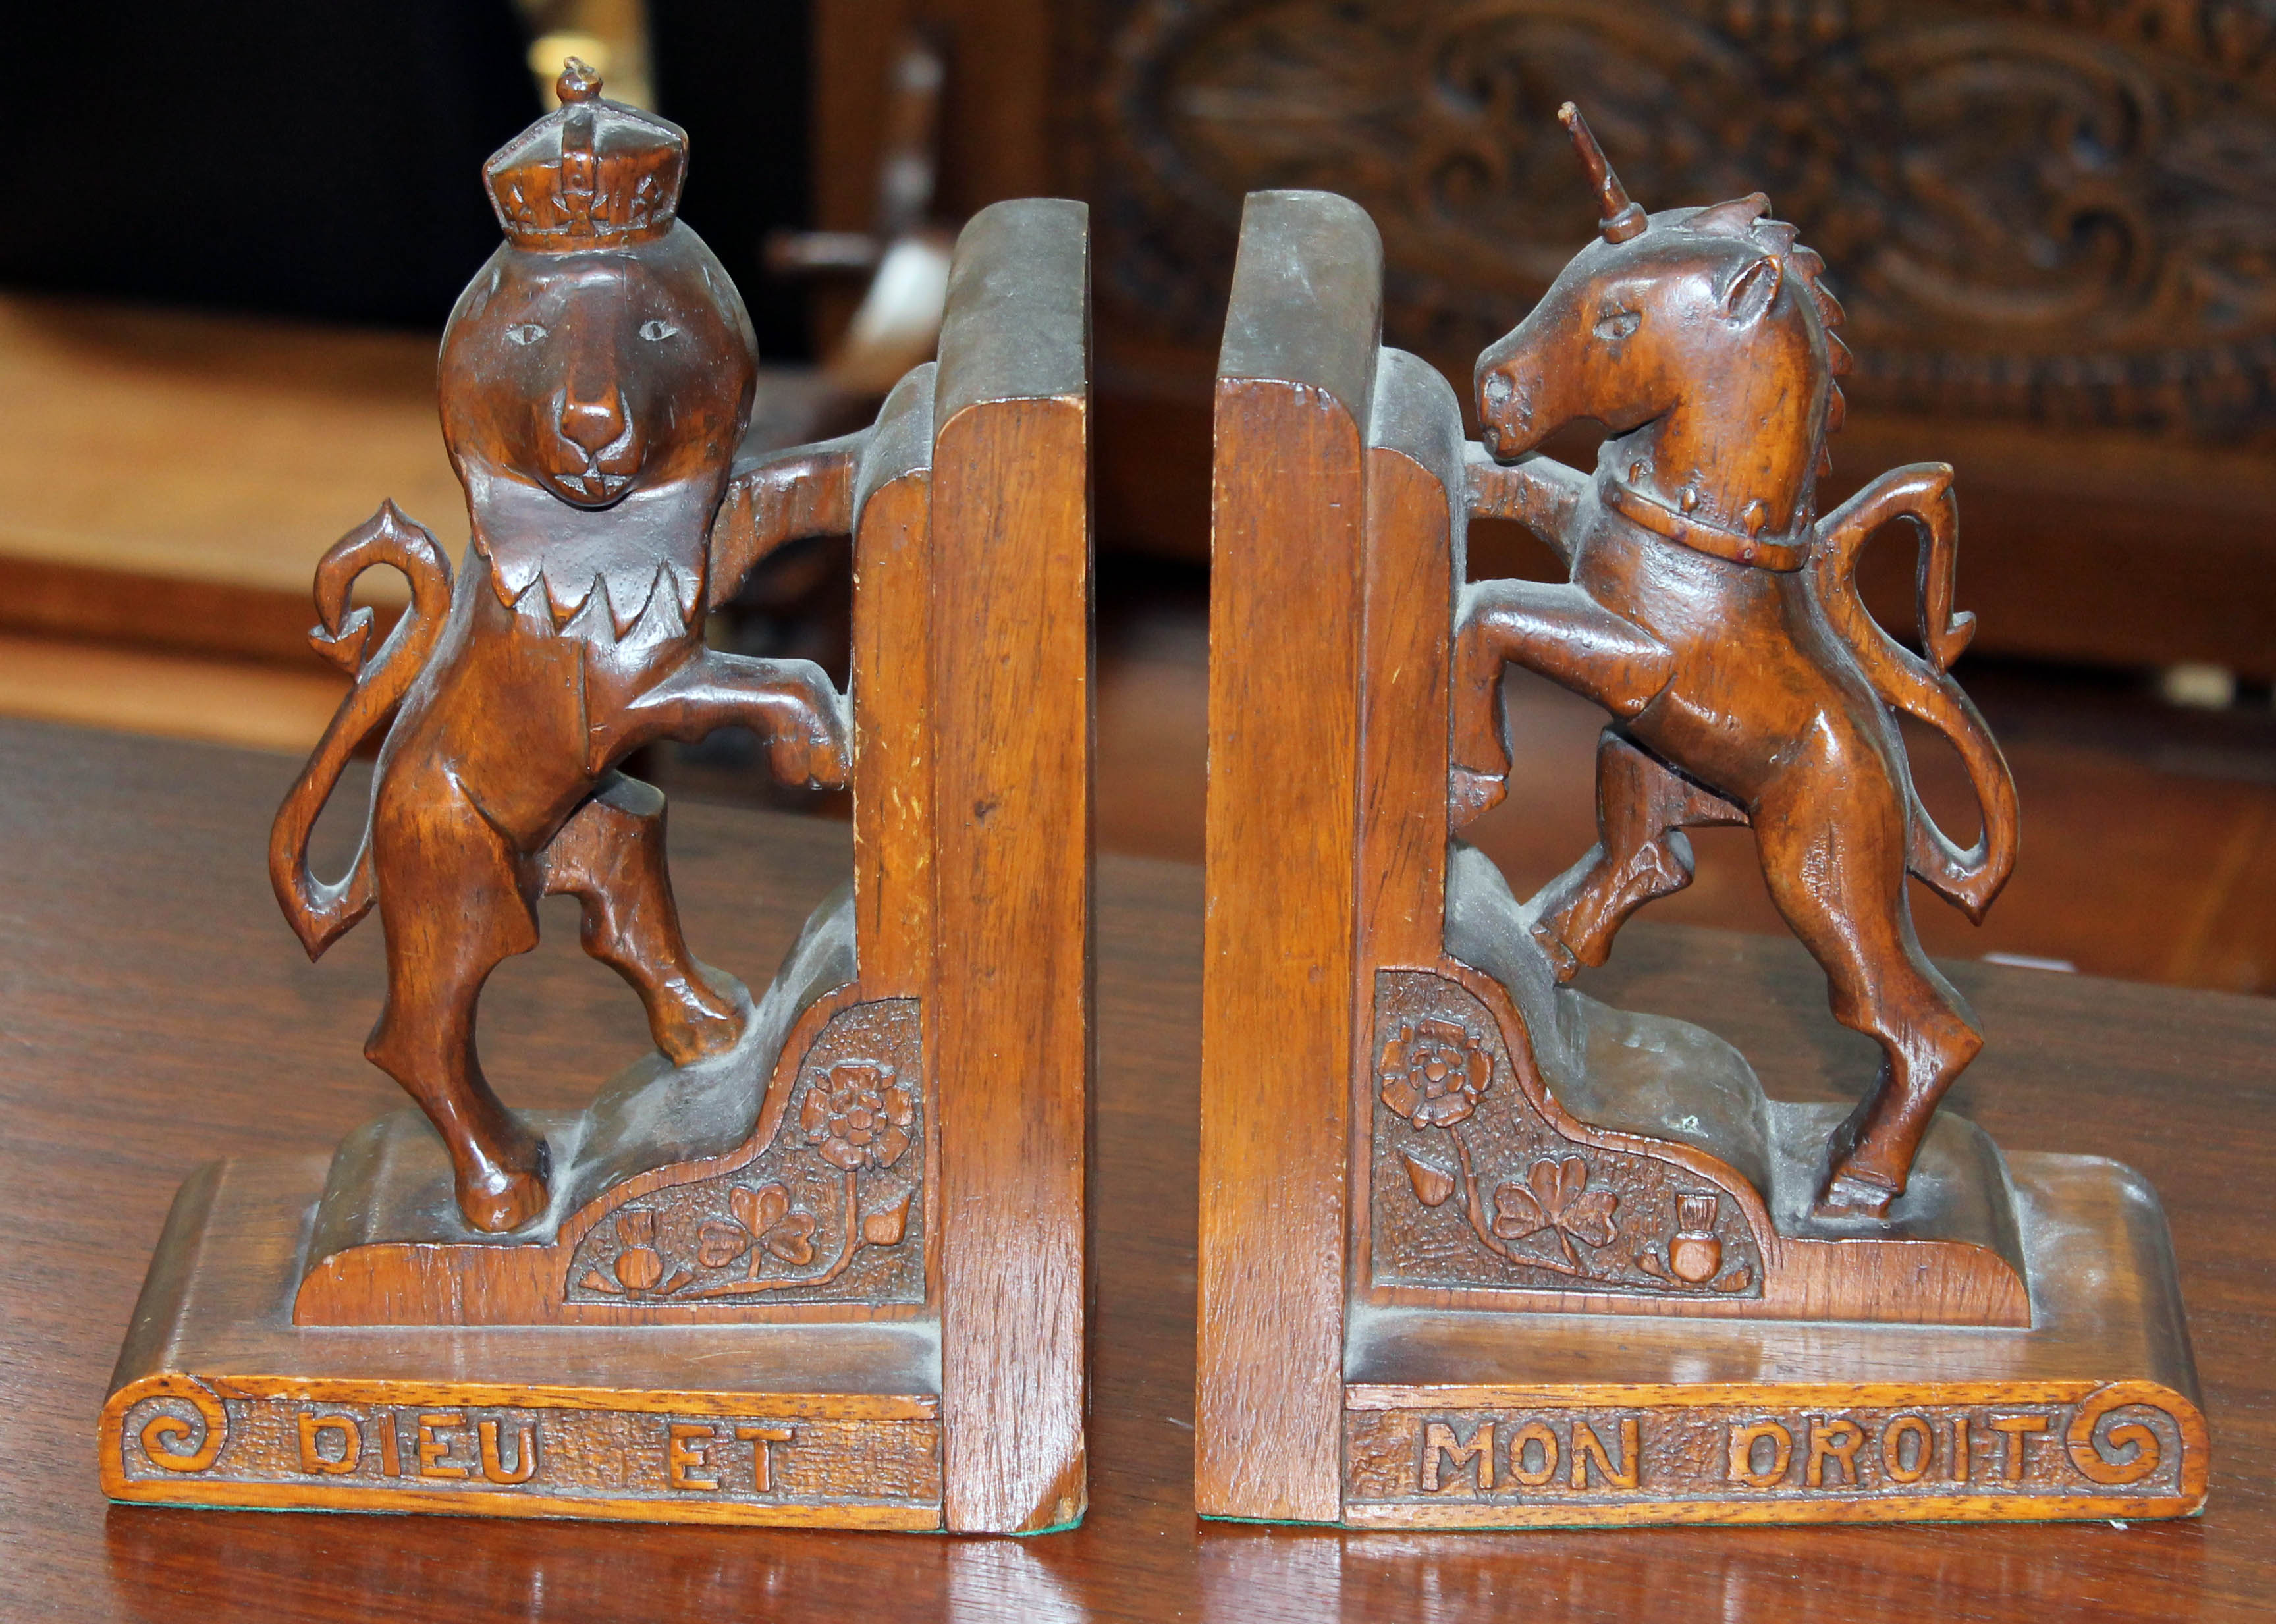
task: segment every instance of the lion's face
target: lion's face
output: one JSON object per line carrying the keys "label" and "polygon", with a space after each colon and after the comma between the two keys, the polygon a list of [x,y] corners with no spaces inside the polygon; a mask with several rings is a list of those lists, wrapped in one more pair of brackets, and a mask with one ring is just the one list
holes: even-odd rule
{"label": "lion's face", "polygon": [[444,430],[452,457],[539,486],[563,501],[585,510],[609,507],[635,488],[724,474],[747,421],[755,384],[755,347],[748,318],[729,279],[701,240],[682,224],[659,240],[628,250],[550,254],[502,247],[461,296],[444,336],[440,370]]}

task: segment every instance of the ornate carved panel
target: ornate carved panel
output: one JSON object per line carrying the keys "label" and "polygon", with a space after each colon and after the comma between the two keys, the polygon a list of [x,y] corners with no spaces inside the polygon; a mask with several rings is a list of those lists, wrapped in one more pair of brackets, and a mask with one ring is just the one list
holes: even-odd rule
{"label": "ornate carved panel", "polygon": [[624,1203],[592,1228],[577,1248],[568,1270],[569,1301],[683,1301],[717,1300],[916,1303],[924,1301],[924,1098],[918,1002],[902,998],[856,1004],[832,1015],[800,1063],[794,1089],[770,1142],[744,1165],[694,1182],[666,1186]]}
{"label": "ornate carved panel", "polygon": [[1438,1287],[1541,1287],[1594,1293],[1761,1295],[1764,1273],[1756,1238],[1730,1195],[1685,1167],[1653,1156],[1574,1142],[1554,1128],[1516,1079],[1498,1024],[1478,1000],[1453,981],[1425,971],[1377,972],[1371,1154],[1373,1276],[1377,1284]]}
{"label": "ornate carved panel", "polygon": [[1253,187],[1316,186],[1347,194],[1371,211],[1385,239],[1387,338],[1429,353],[1468,355],[1514,322],[1592,229],[1595,211],[1552,111],[1567,96],[1581,102],[1635,196],[1650,208],[1703,204],[1762,189],[1829,262],[1858,358],[1857,396],[1884,406],[2230,434],[2276,423],[2276,8],[2264,0],[1095,0],[1086,18],[1093,196],[1100,216],[1100,288],[1123,318],[1198,344],[1215,344],[1242,195]]}

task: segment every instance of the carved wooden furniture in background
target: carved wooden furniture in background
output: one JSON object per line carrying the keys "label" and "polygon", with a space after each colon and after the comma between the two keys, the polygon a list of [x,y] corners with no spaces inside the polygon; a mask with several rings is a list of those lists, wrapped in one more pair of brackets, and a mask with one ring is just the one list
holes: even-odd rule
{"label": "carved wooden furniture in background", "polygon": [[[1594,228],[1551,113],[1568,95],[1582,102],[1628,182],[1653,198],[1738,196],[1759,185],[1828,261],[1860,364],[1829,498],[1884,467],[1931,457],[1954,462],[1970,497],[1969,592],[1992,652],[2129,664],[2197,658],[2276,677],[2276,585],[2263,517],[2276,497],[2276,17],[2248,0],[2155,5],[2016,0],[1762,4],[1710,0],[821,0],[816,204],[839,226],[862,224],[875,117],[865,106],[893,19],[918,16],[946,29],[954,89],[946,112],[945,188],[955,209],[1038,189],[1086,198],[1097,221],[1102,510],[1112,543],[1201,557],[1208,516],[1163,469],[1206,467],[1210,376],[1244,195],[1256,188],[1324,186],[1368,208],[1385,240],[1385,333],[1452,374],[1529,306]],[[1893,616],[1908,586],[1894,559],[1869,559],[1868,596]]]}
{"label": "carved wooden furniture in background", "polygon": [[[2163,1215],[2140,1177],[2102,1159],[2017,1155],[1932,1105],[1978,1044],[1965,1004],[1911,941],[1901,886],[1908,864],[1980,907],[2013,853],[2013,804],[1996,752],[1941,672],[1961,638],[1943,573],[1923,574],[1927,663],[1905,655],[1843,602],[1847,513],[1817,520],[1809,489],[1831,399],[1824,323],[1802,250],[1756,201],[1645,218],[1606,187],[1605,229],[1533,319],[1481,362],[1489,444],[1467,444],[1453,391],[1413,355],[1379,347],[1382,249],[1363,212],[1325,193],[1263,193],[1250,199],[1218,382],[1195,1497],[1202,1514],[1406,1528],[1643,1522],[2177,1516],[2203,1505],[2210,1461]],[[1895,1070],[1858,1111],[1770,1099],[1745,1058],[1696,1026],[1614,1009],[1565,984],[1635,906],[1687,879],[1683,824],[1750,822],[1789,920],[1832,977],[1836,1017],[1878,1037]],[[1506,771],[1488,708],[1504,657],[1541,668],[1615,710],[1599,769],[1605,845],[1527,905],[1455,831]],[[1962,854],[1921,823],[1884,702],[1926,713],[1984,756],[1985,840]],[[1466,581],[1464,532],[1481,509],[1524,519],[1572,558],[1572,585]],[[1594,482],[1527,451],[1567,414],[1595,410],[1617,433]],[[1937,480],[1910,470],[1879,498],[1893,515],[1917,504],[1941,571],[1952,542]],[[1812,792],[1785,806],[1774,765],[1825,749]],[[1721,398],[1726,438],[1681,444]],[[1764,429],[1790,398],[1798,444]]]}
{"label": "carved wooden furniture in background", "polygon": [[[0,1588],[11,1624],[206,1624],[211,1620],[613,1624],[627,1615],[839,1623],[880,1605],[916,1618],[1316,1619],[1528,1616],[1988,1620],[2249,1619],[2276,1602],[2276,1369],[2267,1355],[2276,1195],[2266,1056],[2276,1050],[2276,1002],[1951,960],[1944,965],[1995,1039],[1958,1089],[1970,1114],[2001,1140],[2088,1152],[2117,1140],[2166,1195],[2218,1457],[2208,1516],[2172,1523],[1532,1531],[1384,1539],[1194,1519],[1190,1420],[1202,880],[1199,867],[1101,855],[1097,887],[1100,1062],[1091,1191],[1096,1277],[1089,1514],[1080,1529],[1042,1541],[894,1538],[805,1529],[650,1527],[483,1519],[197,1514],[104,1503],[87,1434],[181,1170],[254,1142],[303,1157],[314,1180],[338,1133],[388,1104],[395,1087],[355,1054],[385,974],[376,931],[352,934],[318,967],[284,948],[262,867],[264,824],[299,764],[287,757],[0,719],[0,835],[12,927],[0,940],[9,1043],[1,1048],[0,1388],[11,1421],[0,1474]],[[1792,1097],[1832,1101],[1865,1043],[1825,1018],[1822,973],[1788,940],[1670,928],[1642,919],[1590,990],[1714,1028]],[[680,802],[671,829],[684,928],[715,963],[776,962],[847,860],[845,824]],[[520,1102],[576,1108],[611,1052],[642,1043],[639,1007],[564,934],[505,968],[484,1003],[485,1032]],[[90,927],[93,898],[129,930]],[[247,1064],[247,1031],[267,1032],[262,1064]],[[137,1020],[89,1022],[88,1010],[133,1009]]]}
{"label": "carved wooden furniture in background", "polygon": [[[748,328],[731,285],[672,212],[685,149],[672,128],[596,97],[572,65],[561,108],[493,160],[489,178],[510,242],[467,290],[444,353],[444,421],[468,496],[475,540],[455,584],[434,540],[388,506],[319,571],[317,639],[359,681],[278,816],[270,863],[280,901],[313,952],[377,904],[385,927],[389,996],[367,1050],[421,1104],[350,1135],[324,1176],[300,1161],[228,1161],[193,1174],[177,1202],[102,1423],[104,1485],[115,1498],[175,1503],[1016,1531],[1068,1524],[1083,1509],[1083,1147],[1090,1048],[1087,242],[1080,204],[1016,201],[983,212],[960,240],[940,360],[902,379],[872,430],[732,464],[752,398]],[[663,797],[614,766],[642,740],[740,724],[760,732],[782,778],[853,785],[854,869],[758,995],[689,953],[664,870]],[[639,992],[657,1048],[574,1115],[516,1117],[490,1091],[474,1053],[474,1004],[496,965],[534,946],[538,896],[578,897],[584,946]],[[857,580],[851,704],[814,667],[707,649],[702,619],[770,550],[796,537],[851,534]],[[311,877],[310,829],[357,743],[385,725],[368,831],[343,881]],[[346,589],[375,561],[405,568],[414,606],[379,649]]]}

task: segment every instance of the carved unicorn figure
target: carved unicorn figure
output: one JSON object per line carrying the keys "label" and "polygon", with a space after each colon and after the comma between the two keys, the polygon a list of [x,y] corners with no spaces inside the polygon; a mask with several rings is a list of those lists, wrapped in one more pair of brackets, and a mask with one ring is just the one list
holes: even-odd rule
{"label": "carved unicorn figure", "polygon": [[[1484,459],[1473,459],[1474,511],[1525,519],[1567,558],[1568,583],[1484,580],[1464,588],[1456,659],[1451,802],[1458,823],[1501,799],[1509,766],[1498,697],[1506,661],[1536,670],[1612,712],[1598,756],[1600,844],[1532,904],[1533,931],[1564,977],[1605,960],[1619,927],[1641,904],[1688,884],[1693,869],[1683,826],[1750,823],[1772,900],[1827,975],[1835,1018],[1876,1038],[1885,1055],[1878,1083],[1833,1138],[1818,1211],[1882,1217],[1900,1193],[1938,1100],[1982,1046],[1973,1012],[1922,952],[1908,910],[1908,870],[1977,921],[2007,880],[2016,850],[2014,782],[1983,719],[1947,672],[1973,632],[1972,617],[1952,612],[1957,515],[1948,465],[1920,464],[1886,473],[1831,515],[1818,517],[1814,489],[1842,415],[1840,307],[1819,280],[1824,262],[1770,214],[1765,196],[1646,216],[1624,190],[1574,108],[1560,110],[1602,201],[1601,236],[1575,256],[1526,320],[1482,355],[1475,376]],[[1881,524],[1901,517],[1920,531],[1919,656],[1889,637],[1863,609],[1854,580],[1860,550]],[[1891,707],[1924,721],[1956,747],[1982,814],[1980,838],[1964,851],[1941,831],[1919,801]],[[1530,453],[1551,433],[1584,416],[1609,428],[1594,478]]]}

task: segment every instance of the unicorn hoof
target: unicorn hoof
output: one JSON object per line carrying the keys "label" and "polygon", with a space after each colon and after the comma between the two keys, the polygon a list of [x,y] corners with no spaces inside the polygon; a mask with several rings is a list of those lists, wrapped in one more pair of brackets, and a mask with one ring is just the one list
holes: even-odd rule
{"label": "unicorn hoof", "polygon": [[484,1157],[474,1168],[460,1170],[456,1180],[456,1200],[462,1217],[474,1230],[499,1234],[518,1229],[544,1215],[550,1205],[550,1147],[544,1139],[516,1127],[516,1142],[511,1148],[508,1159]]}
{"label": "unicorn hoof", "polygon": [[1448,806],[1455,829],[1459,828],[1498,803],[1506,793],[1506,776],[1483,774],[1465,767],[1454,766],[1449,777]]}
{"label": "unicorn hoof", "polygon": [[546,1212],[550,1199],[544,1178],[533,1172],[515,1172],[459,1189],[458,1200],[461,1214],[470,1227],[487,1233],[504,1233],[521,1227]]}
{"label": "unicorn hoof", "polygon": [[1813,1208],[1813,1217],[1832,1218],[1863,1217],[1885,1221],[1891,1205],[1901,1191],[1861,1173],[1843,1170],[1833,1174]]}
{"label": "unicorn hoof", "polygon": [[1551,966],[1555,980],[1560,985],[1569,983],[1576,976],[1582,963],[1567,943],[1554,931],[1543,924],[1537,922],[1529,927],[1531,936]]}
{"label": "unicorn hoof", "polygon": [[741,1039],[745,1025],[733,1006],[695,977],[674,977],[661,987],[650,1010],[651,1033],[661,1052],[676,1066],[686,1066],[731,1051]]}

